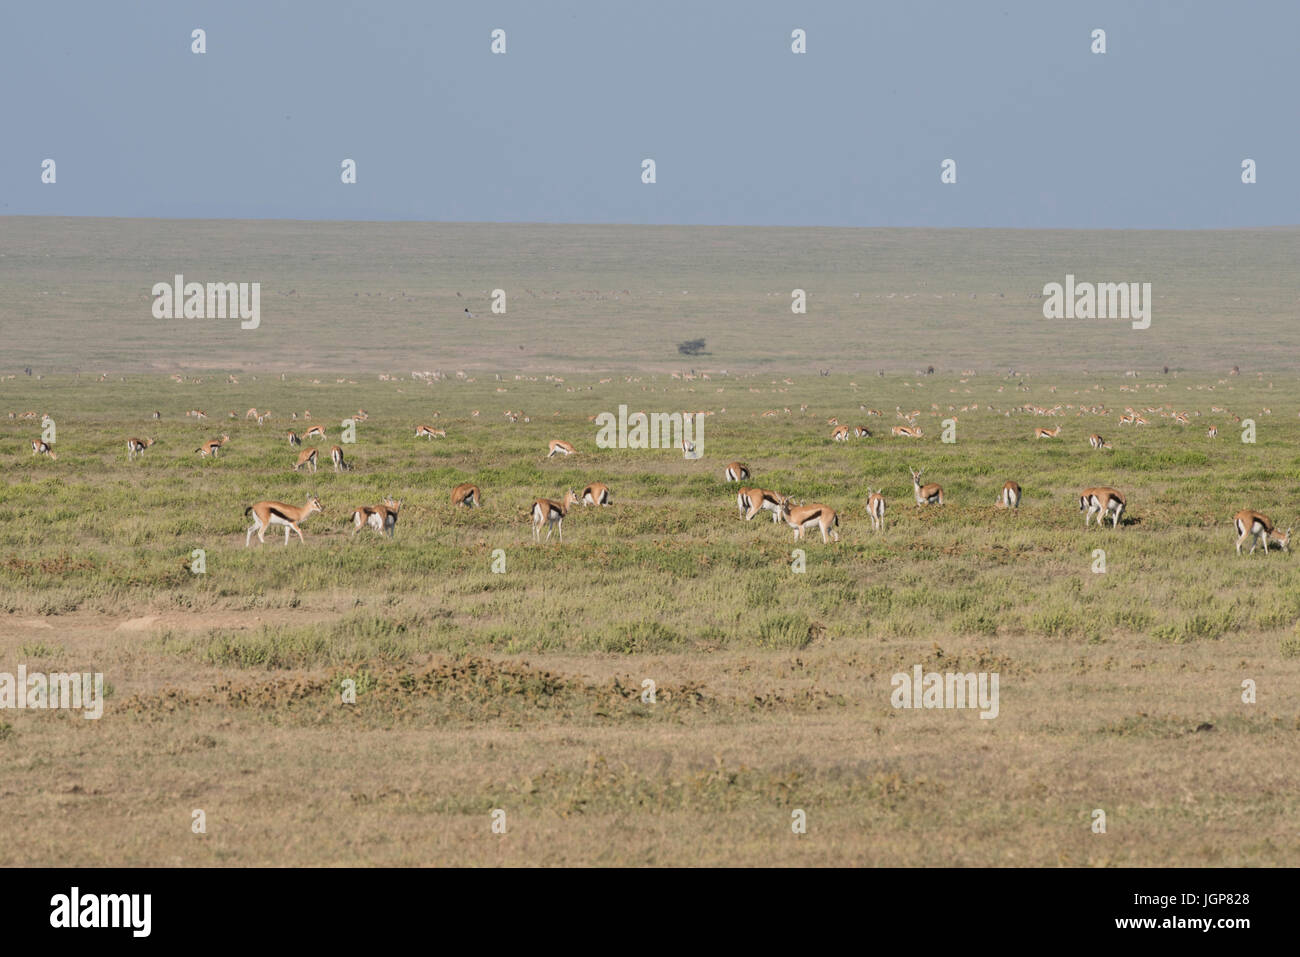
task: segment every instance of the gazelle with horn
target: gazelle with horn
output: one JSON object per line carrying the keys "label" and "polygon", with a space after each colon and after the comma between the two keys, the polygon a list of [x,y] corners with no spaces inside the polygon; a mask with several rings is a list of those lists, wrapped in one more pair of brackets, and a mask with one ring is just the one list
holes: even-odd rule
{"label": "gazelle with horn", "polygon": [[285,527],[285,546],[289,541],[291,531],[299,534],[300,542],[304,541],[299,524],[315,512],[323,512],[323,506],[317,496],[312,496],[304,506],[297,507],[274,501],[261,501],[246,508],[244,514],[253,516],[253,524],[248,528],[246,536],[246,548],[250,544],[252,535],[256,532],[260,543],[264,543],[266,531],[273,525],[281,525]]}
{"label": "gazelle with horn", "polygon": [[780,517],[785,523],[794,529],[796,542],[802,538],[806,529],[812,526],[818,526],[824,545],[830,541],[839,541],[838,526],[838,517],[834,510],[822,504],[794,505],[787,499],[781,504]]}
{"label": "gazelle with horn", "polygon": [[886,506],[886,501],[882,494],[883,489],[868,489],[869,495],[866,504],[866,508],[871,520],[873,531],[883,532]]}
{"label": "gazelle with horn", "polygon": [[943,505],[943,489],[938,483],[927,483],[923,486],[920,480],[925,470],[914,470],[909,467],[914,487],[914,497],[917,505],[937,504]]}
{"label": "gazelle with horn", "polygon": [[553,530],[558,530],[560,543],[562,543],[562,523],[570,507],[579,503],[576,493],[571,489],[566,493],[562,502],[543,498],[535,500],[532,509],[532,521],[534,542],[540,542],[540,531],[544,524],[547,528],[546,540],[548,543]]}
{"label": "gazelle with horn", "polygon": [[132,460],[138,455],[143,455],[144,451],[154,444],[155,440],[151,438],[147,439],[133,438],[127,439],[128,461]]}
{"label": "gazelle with horn", "polygon": [[1251,510],[1243,510],[1234,515],[1234,525],[1239,537],[1236,543],[1236,551],[1240,556],[1242,545],[1248,539],[1252,540],[1249,553],[1253,553],[1257,545],[1262,541],[1265,553],[1267,554],[1270,539],[1284,551],[1289,551],[1289,540],[1293,529],[1289,528],[1285,533],[1278,532],[1270,519],[1261,513]]}
{"label": "gazelle with horn", "polygon": [[569,443],[565,441],[556,439],[549,442],[549,451],[547,457],[548,459],[558,454],[566,456],[576,454],[576,449]]}
{"label": "gazelle with horn", "polygon": [[1086,511],[1085,527],[1087,527],[1093,515],[1097,514],[1099,526],[1103,525],[1107,514],[1113,515],[1113,529],[1117,529],[1126,506],[1126,501],[1122,493],[1111,487],[1089,487],[1080,492],[1080,511]]}

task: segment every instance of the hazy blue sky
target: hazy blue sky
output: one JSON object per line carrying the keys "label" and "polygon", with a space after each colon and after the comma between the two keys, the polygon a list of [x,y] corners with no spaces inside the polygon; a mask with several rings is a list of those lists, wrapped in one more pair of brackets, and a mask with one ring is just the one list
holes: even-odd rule
{"label": "hazy blue sky", "polygon": [[[7,1],[0,15],[0,214],[119,216],[873,226],[1123,227],[1206,228],[1300,223],[1300,109],[1300,2],[1272,2],[967,2],[646,2],[529,0],[515,3],[378,0],[371,2]],[[358,161],[358,184],[340,184],[342,159]],[[940,184],[940,163],[957,160],[957,185]],[[641,184],[641,160],[656,159],[658,183]],[[1258,184],[1240,183],[1242,159],[1258,163]],[[1090,53],[1090,32],[1106,29],[1108,53]],[[493,28],[508,32],[504,57],[488,49]],[[207,54],[191,54],[191,30],[206,29]],[[790,33],[805,28],[809,52],[792,54]],[[41,184],[41,161],[57,162],[57,184]]]}

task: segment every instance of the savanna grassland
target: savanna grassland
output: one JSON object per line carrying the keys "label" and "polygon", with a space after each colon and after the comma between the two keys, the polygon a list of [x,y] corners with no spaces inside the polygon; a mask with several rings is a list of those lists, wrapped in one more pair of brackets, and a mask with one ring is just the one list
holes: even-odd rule
{"label": "savanna grassland", "polygon": [[[1141,234],[129,222],[5,219],[0,230],[0,330],[8,344],[0,402],[0,670],[101,671],[110,689],[102,720],[44,711],[0,711],[0,864],[437,864],[1296,865],[1300,789],[1300,580],[1291,554],[1236,556],[1231,514],[1251,506],[1289,527],[1300,515],[1300,380],[1296,360],[1296,231]],[[1069,271],[1088,279],[1154,281],[1153,326],[1046,322],[1034,294]],[[177,272],[197,280],[264,280],[261,329],[152,319],[148,287]],[[792,571],[793,532],[763,516],[744,523],[722,467],[746,461],[757,484],[839,511],[841,542],[804,541],[806,572]],[[668,450],[598,449],[592,416],[626,403],[632,411],[708,410],[701,460]],[[892,709],[889,678],[919,663],[927,670],[999,673],[1000,712]],[[244,507],[263,497],[299,504],[315,493],[326,509],[304,522],[305,543],[244,546]],[[571,512],[562,544],[533,545],[528,504],[598,480],[611,486],[614,505]],[[1130,509],[1120,530],[1084,529],[1076,495],[1094,483],[1123,489]],[[394,539],[350,534],[350,510],[391,495],[404,501]],[[303,410],[328,430],[318,474],[295,473],[285,430],[304,427]],[[346,473],[331,472],[327,457],[344,419],[363,408]],[[909,465],[945,486],[945,506],[912,504]],[[55,420],[57,461],[30,453],[41,425],[26,410]],[[884,487],[887,528],[874,535],[865,512],[866,487]],[[483,509],[452,509],[450,487],[469,480],[483,488]],[[889,438],[896,410],[919,410],[920,440]],[[1025,489],[1018,512],[992,508],[1006,478]],[[830,417],[875,434],[832,443]],[[809,289],[810,316],[789,315],[790,288]],[[507,316],[491,316],[486,290],[511,290]],[[157,439],[140,461],[127,463],[127,436]],[[231,440],[215,461],[193,449],[225,432]],[[709,355],[680,358],[675,343],[700,336]],[[551,438],[573,442],[577,457],[545,459]],[[446,429],[446,439],[416,439],[419,423]],[[807,812],[807,834],[791,833],[793,810]],[[262,427],[243,416],[250,406],[273,413]],[[206,812],[207,834],[191,833],[193,810]],[[506,811],[507,833],[492,833],[492,810]],[[1034,427],[1058,425],[1058,439],[1034,440]],[[1093,810],[1107,812],[1107,833],[1091,832]],[[1151,425],[1117,425],[1130,407]]]}

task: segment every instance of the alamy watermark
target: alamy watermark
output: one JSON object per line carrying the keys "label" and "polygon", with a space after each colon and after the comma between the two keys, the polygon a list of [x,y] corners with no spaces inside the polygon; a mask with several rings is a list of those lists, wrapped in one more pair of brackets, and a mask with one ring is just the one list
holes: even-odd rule
{"label": "alamy watermark", "polygon": [[151,294],[155,297],[152,308],[153,317],[160,319],[186,318],[209,319],[240,318],[240,328],[247,330],[257,329],[260,324],[260,282],[192,282],[186,283],[182,274],[175,274],[173,283],[159,282],[152,287]]}
{"label": "alamy watermark", "polygon": [[598,428],[595,444],[600,448],[653,449],[680,448],[688,458],[699,458],[703,453],[704,413],[656,413],[634,412],[629,417],[627,405],[619,405],[617,414],[603,411],[594,418]]}
{"label": "alamy watermark", "polygon": [[85,719],[99,719],[103,713],[103,673],[57,673],[27,672],[26,665],[19,665],[16,675],[0,671],[0,709],[56,709],[83,710]]}
{"label": "alamy watermark", "polygon": [[891,703],[894,708],[957,709],[980,709],[980,719],[997,718],[999,711],[999,673],[924,673],[922,665],[918,664],[912,668],[912,674],[896,673],[891,678]]}
{"label": "alamy watermark", "polygon": [[1151,283],[1076,283],[1074,274],[1066,274],[1065,283],[1050,282],[1043,287],[1043,316],[1049,319],[1117,319],[1132,320],[1132,329],[1148,329],[1151,323]]}

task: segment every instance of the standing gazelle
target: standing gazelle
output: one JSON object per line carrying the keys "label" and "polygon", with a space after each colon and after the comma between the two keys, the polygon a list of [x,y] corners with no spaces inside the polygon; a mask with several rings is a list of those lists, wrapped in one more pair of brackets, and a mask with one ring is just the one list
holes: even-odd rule
{"label": "standing gazelle", "polygon": [[739,462],[732,462],[725,468],[725,482],[731,482],[746,481],[750,479],[751,474],[746,464]]}
{"label": "standing gazelle", "polygon": [[839,425],[833,429],[831,436],[832,440],[841,442],[849,440],[850,435],[850,427],[846,425]]}
{"label": "standing gazelle", "polygon": [[1086,511],[1085,527],[1087,527],[1093,515],[1098,515],[1099,527],[1104,524],[1105,516],[1110,512],[1113,516],[1113,529],[1117,529],[1127,502],[1121,492],[1111,487],[1089,487],[1080,492],[1080,511]]}
{"label": "standing gazelle", "polygon": [[1289,541],[1292,529],[1288,528],[1285,534],[1279,533],[1267,516],[1252,510],[1243,510],[1234,515],[1234,525],[1239,536],[1236,543],[1236,550],[1239,555],[1243,544],[1249,537],[1251,541],[1250,553],[1253,553],[1258,543],[1262,541],[1265,553],[1267,554],[1270,537],[1284,551],[1289,551]]}
{"label": "standing gazelle", "polygon": [[291,430],[287,432],[288,443],[289,443],[291,447],[296,447],[301,446],[302,442],[301,438],[296,431]]}
{"label": "standing gazelle", "polygon": [[1093,433],[1089,438],[1090,445],[1093,449],[1100,450],[1108,450],[1112,448],[1111,444],[1105,441],[1103,437],[1099,434]]}
{"label": "standing gazelle", "polygon": [[580,503],[576,493],[570,488],[561,503],[546,498],[535,500],[532,510],[533,537],[535,542],[540,542],[540,530],[544,524],[547,528],[546,542],[549,542],[553,529],[558,530],[560,543],[562,543],[562,523],[570,506]]}
{"label": "standing gazelle", "polygon": [[1207,437],[1212,439],[1218,437],[1218,430],[1216,425],[1211,425],[1207,431]]}
{"label": "standing gazelle", "polygon": [[392,538],[394,533],[399,511],[402,503],[387,496],[382,505],[374,506],[363,506],[355,510],[352,515],[352,520],[354,525],[353,536],[364,527],[369,526],[382,535]]}
{"label": "standing gazelle", "polygon": [[39,439],[32,440],[33,456],[45,455],[53,460],[57,460],[57,455],[54,451],[51,445]]}
{"label": "standing gazelle", "polygon": [[214,458],[218,456],[220,448],[230,441],[230,437],[224,433],[221,438],[207,441],[194,451],[205,458],[210,456]]}
{"label": "standing gazelle", "polygon": [[129,461],[133,460],[137,455],[143,455],[143,452],[154,444],[155,440],[151,438],[147,439],[130,438],[127,440],[128,458]]}
{"label": "standing gazelle", "polygon": [[325,428],[321,426],[314,426],[309,428],[305,434],[305,438],[310,439],[319,439],[323,440],[327,437]]}
{"label": "standing gazelle", "polygon": [[439,429],[436,430],[429,426],[425,425],[421,425],[416,428],[415,437],[438,438],[445,438],[446,434],[445,430]]}
{"label": "standing gazelle", "polygon": [[456,486],[451,492],[451,502],[452,506],[461,505],[472,508],[481,506],[480,490],[476,485],[469,483],[463,483]]}
{"label": "standing gazelle", "polygon": [[1055,429],[1050,429],[1039,427],[1035,429],[1035,437],[1038,439],[1048,439],[1058,437],[1062,427],[1058,425]]}
{"label": "standing gazelle", "polygon": [[997,499],[996,506],[1002,508],[1018,509],[1021,498],[1021,489],[1017,482],[1011,481],[1007,481],[1004,485],[998,500]]}
{"label": "standing gazelle", "polygon": [[866,506],[871,519],[873,531],[883,531],[886,503],[881,489],[872,490],[868,487],[869,495]]}
{"label": "standing gazelle", "polygon": [[250,544],[252,535],[256,531],[260,543],[264,543],[265,532],[273,525],[285,525],[285,546],[288,544],[291,531],[298,534],[301,542],[305,543],[299,526],[313,512],[323,512],[323,506],[317,496],[312,496],[303,507],[297,507],[274,501],[262,501],[245,508],[245,516],[252,514],[254,522],[246,532],[246,548]]}
{"label": "standing gazelle", "polygon": [[917,505],[937,504],[943,505],[943,489],[938,483],[921,484],[920,480],[925,470],[914,470],[909,467],[914,487],[914,497]]}
{"label": "standing gazelle", "polygon": [[607,485],[597,482],[590,484],[583,489],[580,499],[583,506],[592,505],[606,506],[610,505],[610,491]]}
{"label": "standing gazelle", "polygon": [[838,517],[834,510],[820,504],[793,506],[787,499],[781,506],[780,517],[784,522],[794,529],[796,542],[802,538],[807,527],[816,525],[820,530],[824,545],[830,541],[839,541],[838,526]]}
{"label": "standing gazelle", "polygon": [[293,467],[293,471],[297,472],[301,467],[306,466],[308,470],[314,474],[317,470],[317,466],[318,450],[314,446],[303,450],[299,455],[297,461]]}
{"label": "standing gazelle", "polygon": [[341,471],[349,471],[353,468],[349,463],[345,462],[343,451],[340,446],[334,445],[331,449],[331,455],[333,467],[336,472]]}
{"label": "standing gazelle", "polygon": [[576,449],[568,442],[561,440],[551,440],[549,443],[548,459],[558,454],[561,454],[566,456],[576,454]]}

